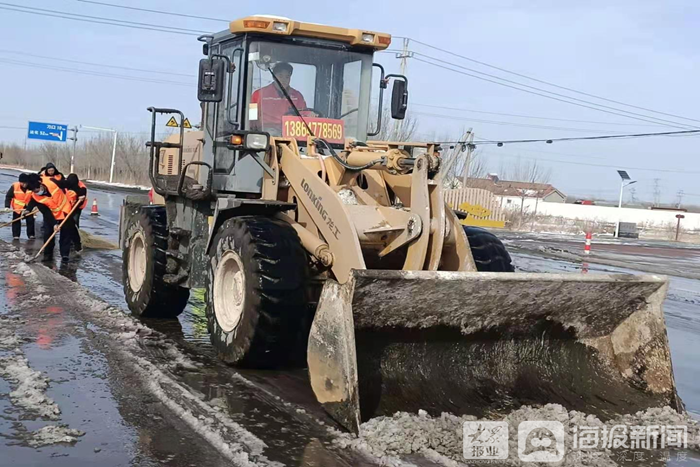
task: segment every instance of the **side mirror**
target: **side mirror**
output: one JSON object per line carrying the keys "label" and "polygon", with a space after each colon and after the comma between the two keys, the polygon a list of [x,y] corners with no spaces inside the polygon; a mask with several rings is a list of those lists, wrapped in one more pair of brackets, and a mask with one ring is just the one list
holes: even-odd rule
{"label": "side mirror", "polygon": [[226,68],[226,62],[218,58],[204,59],[200,60],[199,65],[198,98],[200,102],[221,102],[223,98],[224,84],[224,79]]}
{"label": "side mirror", "polygon": [[404,76],[403,79],[396,79],[393,84],[391,100],[391,113],[393,119],[402,120],[404,119],[407,111],[408,103],[408,98],[407,81]]}
{"label": "side mirror", "polygon": [[204,43],[202,47],[203,55],[208,56],[209,56],[210,46],[210,44],[208,43]]}

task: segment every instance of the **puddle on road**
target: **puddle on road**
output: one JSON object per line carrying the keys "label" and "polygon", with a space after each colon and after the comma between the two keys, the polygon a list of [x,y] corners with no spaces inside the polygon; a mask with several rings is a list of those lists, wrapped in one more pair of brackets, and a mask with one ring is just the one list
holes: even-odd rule
{"label": "puddle on road", "polygon": [[[105,344],[112,338],[107,334],[95,333],[94,326],[85,323],[83,316],[44,301],[36,301],[36,293],[21,275],[9,273],[0,277],[0,302],[5,312],[11,305],[22,305],[10,312],[21,320],[12,331],[22,337],[21,352],[32,370],[40,372],[51,380],[45,394],[62,410],[58,420],[51,422],[38,418],[30,412],[13,404],[6,395],[15,387],[0,377],[0,448],[9,465],[47,465],[72,467],[92,465],[111,466],[133,465],[144,466],[170,465],[175,466],[204,465],[225,465],[220,455],[205,443],[183,422],[134,382],[133,376],[127,366],[122,367],[112,357],[108,363],[105,352],[111,351]],[[48,425],[63,425],[86,432],[73,444],[54,444],[39,448],[27,446],[32,432]],[[46,290],[47,295],[55,294],[58,290]]]}
{"label": "puddle on road", "polygon": [[[700,344],[700,281],[685,278],[671,277],[668,296],[663,305],[676,382],[679,394],[687,409],[696,419],[700,420],[700,388],[697,383],[700,379],[700,362],[697,358]],[[588,274],[605,273],[625,273],[640,274],[640,271],[590,263],[579,264],[560,260],[553,260],[522,254],[512,254],[516,270],[523,272],[581,272],[586,264]]]}

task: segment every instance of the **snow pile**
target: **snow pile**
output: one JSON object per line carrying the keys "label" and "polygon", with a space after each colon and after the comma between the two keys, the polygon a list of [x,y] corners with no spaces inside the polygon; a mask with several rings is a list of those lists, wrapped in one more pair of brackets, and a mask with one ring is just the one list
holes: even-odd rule
{"label": "snow pile", "polygon": [[21,275],[25,277],[36,277],[36,273],[25,263],[18,263],[18,264],[14,266],[13,271],[17,274]]}
{"label": "snow pile", "polygon": [[144,191],[148,191],[152,188],[150,187],[138,185],[133,185],[116,182],[112,182],[95,180],[83,180],[89,186],[91,185],[99,187],[109,187],[118,188],[135,189]]}
{"label": "snow pile", "polygon": [[42,428],[31,433],[30,437],[27,442],[31,447],[41,447],[54,444],[63,443],[67,443],[72,444],[78,441],[78,437],[82,437],[85,433],[79,430],[73,429],[63,426],[50,425]]}
{"label": "snow pile", "polygon": [[[335,444],[342,448],[352,448],[382,460],[382,465],[398,465],[398,458],[407,455],[417,453],[441,465],[451,466],[462,465],[465,461],[463,454],[463,422],[478,420],[472,416],[457,416],[445,413],[438,417],[432,417],[421,410],[418,415],[399,412],[390,417],[378,417],[361,424],[359,437],[335,431],[336,437]],[[539,421],[544,420],[561,422],[565,429],[566,456],[564,463],[568,465],[616,465],[612,451],[606,449],[593,452],[589,449],[573,449],[573,437],[574,427],[585,426],[611,428],[616,425],[634,426],[669,425],[683,425],[688,427],[688,449],[700,450],[700,426],[686,414],[680,414],[669,407],[648,409],[634,414],[622,416],[604,423],[595,416],[575,411],[569,411],[559,404],[549,404],[540,408],[524,406],[503,418],[509,425],[509,458],[502,463],[510,465],[526,465],[518,457],[518,425],[524,421]]]}
{"label": "snow pile", "polygon": [[12,323],[12,318],[0,316],[0,349],[7,350],[15,349],[21,344],[21,340],[9,327]]}
{"label": "snow pile", "polygon": [[10,398],[13,404],[35,413],[42,417],[57,420],[61,411],[54,401],[47,396],[45,392],[48,387],[49,382],[48,378],[44,377],[41,373],[30,368],[28,364],[28,360],[22,356],[14,356],[10,357],[0,358],[0,374],[17,387],[10,394]]}
{"label": "snow pile", "polygon": [[34,296],[33,296],[25,301],[25,303],[29,304],[29,303],[33,304],[37,304],[51,300],[51,296],[44,294],[39,294]]}
{"label": "snow pile", "polygon": [[458,459],[462,459],[462,431],[464,422],[476,420],[473,416],[458,417],[444,412],[440,417],[432,418],[422,411],[417,416],[404,412],[398,412],[392,417],[377,417],[361,425],[361,438],[354,439],[348,435],[342,436],[337,443],[344,448],[351,445],[377,457],[393,456],[421,452],[426,449],[431,449],[441,454]]}

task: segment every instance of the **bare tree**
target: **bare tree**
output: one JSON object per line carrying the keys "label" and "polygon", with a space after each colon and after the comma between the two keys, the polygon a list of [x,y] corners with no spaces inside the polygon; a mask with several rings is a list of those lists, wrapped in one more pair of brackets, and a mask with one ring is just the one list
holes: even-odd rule
{"label": "bare tree", "polygon": [[[67,175],[70,167],[70,157],[74,146],[60,143],[46,143],[25,149],[16,144],[0,144],[0,150],[3,154],[3,163],[26,169],[37,170],[51,162]],[[101,133],[93,134],[85,132],[86,137],[79,139],[75,156],[75,171],[81,179],[108,180],[109,176],[113,143],[113,136]],[[124,183],[146,185],[150,184],[148,176],[148,156],[143,138],[126,134],[120,134],[117,143],[116,160],[114,177],[115,181]]]}
{"label": "bare tree", "polygon": [[[385,105],[382,112],[381,127],[378,135],[368,138],[372,140],[383,141],[411,141],[416,135],[418,128],[418,121],[408,112],[405,118],[398,127],[394,123],[396,122],[391,117],[391,110],[389,106]],[[376,121],[370,123],[370,127],[374,129]],[[376,109],[369,114],[376,116]]]}
{"label": "bare tree", "polygon": [[501,179],[520,182],[526,182],[528,186],[516,189],[521,200],[518,228],[522,228],[525,218],[525,199],[529,197],[535,197],[535,209],[532,218],[534,223],[537,212],[540,197],[543,195],[544,188],[540,185],[548,184],[551,178],[551,168],[541,166],[538,160],[531,160],[524,163],[519,157],[514,164],[507,165],[502,162],[500,166],[500,171],[499,175]]}

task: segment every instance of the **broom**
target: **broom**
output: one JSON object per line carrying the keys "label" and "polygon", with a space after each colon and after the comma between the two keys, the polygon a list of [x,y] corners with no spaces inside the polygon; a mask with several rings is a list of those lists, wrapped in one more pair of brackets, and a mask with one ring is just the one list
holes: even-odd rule
{"label": "broom", "polygon": [[79,229],[80,238],[83,248],[99,250],[115,250],[120,248],[117,244],[110,241],[89,233],[83,230]]}
{"label": "broom", "polygon": [[[37,259],[51,241],[54,238],[64,225],[71,217],[79,205],[81,203],[77,202],[76,203],[71,210],[66,216],[63,221],[59,224],[57,228],[55,228],[52,234],[42,246],[35,256],[26,261],[28,263],[33,261]],[[78,201],[84,199],[82,196]]]}
{"label": "broom", "polygon": [[32,216],[38,213],[38,209],[34,209],[33,211],[14,220],[10,222],[0,225],[0,228],[11,225],[12,224],[30,216]]}

